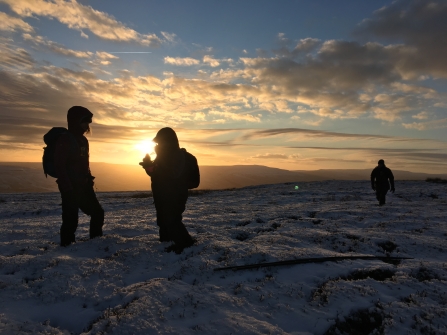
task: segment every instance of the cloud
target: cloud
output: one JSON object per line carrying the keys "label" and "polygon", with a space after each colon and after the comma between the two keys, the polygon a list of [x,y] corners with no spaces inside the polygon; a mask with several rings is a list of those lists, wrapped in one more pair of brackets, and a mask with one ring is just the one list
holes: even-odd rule
{"label": "cloud", "polygon": [[161,33],[162,35],[168,42],[175,43],[177,38],[177,35],[173,33],[169,33],[165,32],[162,31]]}
{"label": "cloud", "polygon": [[367,134],[358,134],[342,133],[325,131],[308,129],[296,128],[279,128],[277,129],[270,129],[254,130],[248,133],[241,137],[242,140],[247,140],[259,138],[264,138],[294,134],[304,135],[308,137],[324,138],[325,137],[330,138],[353,139],[390,139],[393,137],[381,135]]}
{"label": "cloud", "polygon": [[407,129],[415,129],[421,131],[431,129],[442,129],[447,128],[447,118],[443,118],[445,119],[431,120],[433,121],[423,122],[403,123],[403,126]]}
{"label": "cloud", "polygon": [[424,111],[422,112],[421,112],[417,114],[412,116],[412,118],[422,120],[428,119],[428,113]]}
{"label": "cloud", "polygon": [[36,0],[32,1],[24,0],[1,0],[1,2],[9,5],[12,11],[23,17],[40,16],[56,19],[70,28],[80,31],[85,36],[83,29],[88,29],[92,33],[98,37],[105,40],[125,42],[134,42],[143,45],[153,47],[159,47],[162,41],[154,34],[141,34],[121,23],[111,16],[103,12],[94,9],[90,6],[85,6],[79,3],[75,0],[69,1],[52,1]]}
{"label": "cloud", "polygon": [[437,148],[426,148],[422,149],[406,148],[394,148],[372,147],[332,147],[324,146],[326,147],[318,146],[290,146],[286,148],[299,149],[307,149],[329,151],[359,151],[378,152],[385,153],[388,155],[395,153],[422,152],[420,151],[438,151],[442,149]]}
{"label": "cloud", "polygon": [[204,121],[206,118],[206,114],[202,112],[198,112],[194,114],[194,119],[200,121]]}
{"label": "cloud", "polygon": [[18,48],[12,45],[11,45],[10,41],[6,39],[0,38],[0,64],[5,68],[30,68],[35,64],[35,60],[33,58],[26,50],[22,48]]}
{"label": "cloud", "polygon": [[321,42],[319,39],[313,38],[306,38],[300,40],[293,50],[293,53],[297,54],[301,53],[310,52],[314,50]]}
{"label": "cloud", "polygon": [[312,126],[317,127],[321,125],[323,123],[324,119],[321,118],[317,120],[308,120],[304,121],[304,124]]}
{"label": "cloud", "polygon": [[324,107],[325,108],[314,109],[310,109],[306,111],[322,117],[327,117],[333,119],[339,118],[343,116],[344,112],[342,110],[336,109],[335,110],[330,108]]}
{"label": "cloud", "polygon": [[418,99],[411,95],[393,94],[379,94],[374,97],[374,102],[377,104],[371,109],[374,111],[376,118],[389,121],[393,121],[397,120],[402,112],[406,112],[410,111],[415,108],[418,104]]}
{"label": "cloud", "polygon": [[3,12],[0,12],[0,30],[5,31],[14,32],[20,30],[20,31],[29,32],[29,33],[34,32],[34,29],[29,24],[22,20],[22,19],[10,16]]}
{"label": "cloud", "polygon": [[203,58],[203,62],[208,64],[212,67],[216,67],[220,65],[220,63],[216,58],[215,60],[212,56],[206,55]]}
{"label": "cloud", "polygon": [[283,46],[278,49],[274,49],[273,52],[276,55],[284,57],[294,58],[307,55],[316,50],[317,47],[321,44],[321,40],[313,38],[309,38],[301,39],[291,51],[287,46],[291,40],[282,38],[280,41]]}
{"label": "cloud", "polygon": [[274,101],[259,102],[259,107],[266,110],[270,112],[272,112],[293,113],[293,111],[289,106],[287,101],[285,100],[275,100],[277,101],[272,100]]}
{"label": "cloud", "polygon": [[[238,64],[231,59],[218,59],[211,55],[211,50],[199,58],[164,57],[165,64],[184,66],[198,65],[202,62],[212,67],[231,65],[226,68],[208,74],[202,70],[199,79],[183,79],[171,74],[171,81],[166,83],[162,97],[155,97],[156,101],[170,98],[173,104],[168,110],[188,110],[187,104],[179,102],[182,97],[194,109],[218,109],[231,104],[239,104],[248,110],[250,115],[254,115],[260,108],[272,113],[282,112],[291,113],[300,105],[308,112],[319,116],[318,120],[303,119],[303,123],[318,125],[326,119],[358,118],[365,115],[390,122],[398,121],[406,113],[418,114],[422,109],[432,113],[428,106],[435,106],[440,98],[436,90],[418,85],[420,77],[430,73],[417,70],[418,77],[414,77],[408,66],[415,55],[420,55],[419,45],[404,24],[398,36],[405,36],[406,44],[385,45],[378,42],[361,42],[335,40],[323,41],[308,37],[294,43],[283,35],[277,35],[284,45],[276,57],[241,58]],[[8,4],[16,13],[25,17],[30,15],[52,17],[63,20],[74,29],[90,29],[91,25],[102,25],[110,32],[116,32],[119,36],[121,29],[110,29],[119,26],[127,32],[122,39],[115,36],[117,40],[140,41],[141,36],[107,14],[76,2],[49,2],[38,0],[31,2],[20,0],[0,0]],[[403,5],[399,2],[383,9],[362,25],[363,33],[382,36],[376,26],[385,22],[386,12]],[[88,52],[72,50],[48,41],[39,41],[59,53],[80,58],[89,56]],[[113,58],[102,58],[96,54],[97,61],[91,61],[91,65],[108,65]],[[421,17],[419,22],[430,25],[431,13]],[[166,41],[175,40],[175,34],[161,32]],[[412,4],[404,14],[411,17],[417,14],[411,8],[417,5]],[[443,11],[441,4],[437,9]],[[84,14],[81,21],[79,14]],[[134,93],[140,91],[136,87]],[[70,9],[70,19],[67,14]]]}
{"label": "cloud", "polygon": [[447,31],[447,3],[443,0],[432,0],[428,1],[420,0],[406,1],[400,0],[382,8],[374,13],[372,18],[364,20],[357,30],[357,34],[362,36],[373,36],[391,41],[403,42],[408,46],[406,50],[402,47],[396,47],[402,51],[399,69],[409,77],[416,78],[421,75],[427,74],[437,77],[447,78],[447,65],[445,61],[445,56],[447,53],[447,36],[444,31]]}
{"label": "cloud", "polygon": [[97,51],[96,54],[96,55],[99,59],[104,60],[117,59],[120,58],[110,53],[101,51]]}
{"label": "cloud", "polygon": [[164,63],[167,64],[179,66],[189,66],[196,65],[200,64],[200,61],[196,59],[188,57],[184,58],[178,57],[172,57],[166,56],[164,59]]}
{"label": "cloud", "polygon": [[[365,114],[369,114],[379,119],[392,122],[398,119],[405,113],[435,103],[441,97],[434,89],[412,84],[404,81],[413,80],[419,80],[422,73],[415,77],[402,65],[412,58],[415,51],[414,47],[402,45],[392,45],[386,46],[376,42],[359,43],[335,40],[331,40],[315,44],[315,54],[299,60],[295,59],[292,52],[282,52],[282,57],[275,57],[239,58],[244,67],[242,71],[222,72],[222,79],[231,80],[229,76],[234,75],[233,80],[249,80],[264,92],[265,99],[271,100],[272,96],[280,96],[286,100],[308,106],[307,110],[325,118],[356,118]],[[376,98],[385,92],[392,92],[394,101]],[[266,93],[270,93],[268,99]]]}
{"label": "cloud", "polygon": [[447,153],[437,153],[415,152],[394,152],[393,155],[393,159],[401,158],[404,159],[412,161],[418,161],[427,163],[437,163],[446,164],[447,158]]}
{"label": "cloud", "polygon": [[22,35],[24,40],[32,42],[33,44],[43,46],[55,53],[65,56],[79,58],[90,58],[93,54],[92,52],[80,51],[73,50],[66,47],[58,43],[50,41],[45,38],[41,36],[33,36],[27,33]]}
{"label": "cloud", "polygon": [[259,154],[251,157],[249,158],[256,159],[289,159],[289,156],[284,154],[277,154],[267,153],[265,154]]}
{"label": "cloud", "polygon": [[[313,157],[309,158],[306,158],[300,159],[301,163],[312,164],[317,165],[317,164],[321,166],[321,163],[337,163],[337,164],[344,163],[363,163],[364,165],[365,161],[364,160],[356,159],[348,159],[338,158],[318,157]],[[333,166],[332,164],[330,165]]]}
{"label": "cloud", "polygon": [[[52,66],[38,67],[25,51],[6,48],[2,45],[0,56],[4,63],[11,67],[22,66],[27,66],[27,71],[17,75],[11,71],[0,71],[0,105],[4,114],[9,115],[14,115],[18,109],[23,117],[30,117],[35,110],[47,113],[45,117],[52,117],[54,112],[68,109],[72,105],[82,105],[91,106],[100,111],[96,119],[108,124],[124,124],[133,125],[147,123],[154,126],[167,124],[176,125],[186,122],[196,121],[199,116],[203,119],[203,114],[197,114],[199,111],[220,106],[225,110],[209,114],[219,117],[212,122],[244,121],[253,122],[260,122],[260,118],[247,113],[239,114],[226,109],[226,104],[232,100],[239,101],[243,99],[240,95],[245,94],[247,90],[235,85],[226,85],[210,83],[198,80],[189,80],[173,77],[162,80],[152,76],[140,76],[136,77],[127,71],[122,72],[122,76],[108,80],[98,78],[94,72],[83,70],[74,70]],[[98,54],[105,59],[112,57],[107,54]]]}
{"label": "cloud", "polygon": [[[233,120],[238,121],[259,122],[260,122],[260,118],[249,114],[240,114],[223,111],[217,111],[213,110],[208,113],[210,115],[216,115],[224,118],[225,119]],[[222,119],[217,120],[221,123],[223,119]]]}

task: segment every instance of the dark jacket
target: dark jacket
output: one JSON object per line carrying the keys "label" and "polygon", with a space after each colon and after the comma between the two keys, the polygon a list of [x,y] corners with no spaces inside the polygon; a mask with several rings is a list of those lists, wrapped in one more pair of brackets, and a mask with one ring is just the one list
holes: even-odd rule
{"label": "dark jacket", "polygon": [[164,154],[158,154],[152,165],[145,169],[147,174],[151,176],[152,186],[152,190],[155,204],[177,202],[182,203],[186,202],[188,195],[188,189],[197,188],[200,182],[200,175],[197,160],[194,156],[183,149],[176,149]]}
{"label": "dark jacket", "polygon": [[388,190],[390,189],[390,185],[391,183],[391,188],[394,189],[394,178],[393,174],[391,170],[385,166],[381,167],[382,166],[376,166],[378,167],[374,168],[371,174],[371,186],[374,188],[384,190]]}
{"label": "dark jacket", "polygon": [[[81,119],[85,117],[91,118],[93,114],[84,108],[82,109],[70,109],[67,114],[68,128],[68,133],[61,135],[56,143],[55,156],[55,168],[58,176],[57,183],[61,192],[70,191],[74,189],[82,189],[93,184],[94,177],[92,177],[89,166],[89,143],[86,137],[83,135],[84,131],[80,126]],[[74,143],[75,140],[77,145]]]}

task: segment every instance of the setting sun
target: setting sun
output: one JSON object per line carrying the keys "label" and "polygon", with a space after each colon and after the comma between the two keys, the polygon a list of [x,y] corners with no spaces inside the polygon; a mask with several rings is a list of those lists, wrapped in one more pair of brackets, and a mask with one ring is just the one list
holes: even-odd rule
{"label": "setting sun", "polygon": [[155,154],[154,150],[155,144],[152,140],[144,140],[142,141],[141,141],[135,145],[135,148],[140,151],[143,156],[147,153],[152,156],[156,155]]}

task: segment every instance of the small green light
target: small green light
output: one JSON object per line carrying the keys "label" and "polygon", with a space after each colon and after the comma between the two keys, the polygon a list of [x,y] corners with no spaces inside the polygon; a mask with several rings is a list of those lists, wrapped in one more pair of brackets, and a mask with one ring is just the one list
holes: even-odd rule
{"label": "small green light", "polygon": [[297,186],[295,186],[295,190],[298,190],[300,188]]}

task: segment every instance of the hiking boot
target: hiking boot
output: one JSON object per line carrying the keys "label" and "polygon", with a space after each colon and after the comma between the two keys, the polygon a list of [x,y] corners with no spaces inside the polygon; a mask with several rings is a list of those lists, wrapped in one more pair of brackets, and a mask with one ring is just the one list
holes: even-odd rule
{"label": "hiking boot", "polygon": [[176,244],[174,244],[170,246],[166,248],[165,247],[165,251],[169,253],[170,252],[174,251],[177,254],[181,254],[184,248],[185,247],[180,246]]}
{"label": "hiking boot", "polygon": [[74,234],[69,234],[68,236],[66,235],[61,235],[60,238],[60,246],[65,247],[70,245],[71,244],[76,242],[76,240]]}
{"label": "hiking boot", "polygon": [[62,247],[66,247],[72,244],[73,243],[75,243],[75,241],[62,241],[61,239],[60,246]]}
{"label": "hiking boot", "polygon": [[184,243],[176,243],[166,248],[165,249],[166,252],[170,252],[173,251],[177,254],[181,254],[185,248],[188,248],[194,245],[194,244],[197,240],[194,238],[190,238],[188,242]]}
{"label": "hiking boot", "polygon": [[162,242],[169,242],[173,240],[166,234],[160,234],[159,241]]}

